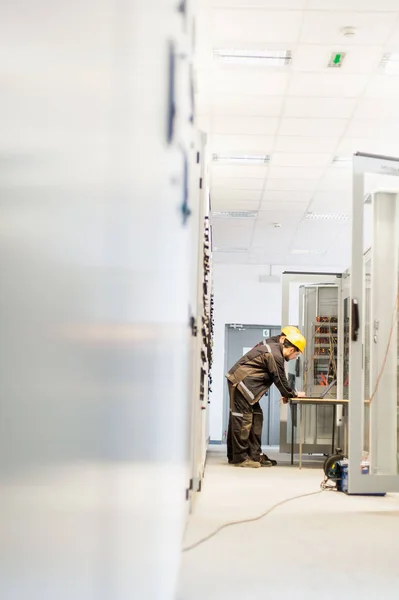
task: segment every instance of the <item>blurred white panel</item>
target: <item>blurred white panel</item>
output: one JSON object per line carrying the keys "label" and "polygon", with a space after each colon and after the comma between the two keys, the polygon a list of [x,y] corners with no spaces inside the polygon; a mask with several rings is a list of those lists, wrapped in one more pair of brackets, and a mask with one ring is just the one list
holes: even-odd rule
{"label": "blurred white panel", "polygon": [[[0,101],[1,159],[0,188],[0,369],[1,391],[0,447],[0,597],[8,600],[174,599],[185,513],[188,418],[187,410],[189,329],[187,307],[190,276],[189,229],[183,226],[183,154],[178,145],[168,148],[166,141],[168,106],[168,44],[183,28],[173,0],[137,0],[133,3],[105,0],[72,0],[67,3],[22,0],[2,3],[0,10],[1,45],[4,59],[0,69],[3,92]],[[185,119],[190,88],[185,96],[177,93],[176,124]]]}

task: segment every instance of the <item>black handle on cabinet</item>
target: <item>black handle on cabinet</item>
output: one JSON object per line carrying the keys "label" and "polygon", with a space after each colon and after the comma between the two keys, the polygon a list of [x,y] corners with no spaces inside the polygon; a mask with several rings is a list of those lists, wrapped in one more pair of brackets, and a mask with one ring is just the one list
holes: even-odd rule
{"label": "black handle on cabinet", "polygon": [[168,144],[172,144],[174,133],[174,125],[176,112],[175,95],[175,82],[176,60],[175,49],[172,41],[169,46],[169,79],[168,102],[167,127],[167,140]]}
{"label": "black handle on cabinet", "polygon": [[351,316],[351,340],[353,341],[357,341],[358,339],[358,335],[360,326],[359,307],[358,300],[356,299],[352,299]]}

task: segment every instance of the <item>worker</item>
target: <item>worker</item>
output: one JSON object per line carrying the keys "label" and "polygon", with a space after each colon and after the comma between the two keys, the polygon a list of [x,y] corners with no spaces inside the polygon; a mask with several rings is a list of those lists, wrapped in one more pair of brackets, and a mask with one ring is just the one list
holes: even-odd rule
{"label": "worker", "polygon": [[[284,326],[282,329],[280,334],[266,339],[266,344],[283,344],[287,334],[291,332],[291,333],[301,334],[298,328],[294,326]],[[229,464],[233,464],[232,432],[231,427],[231,410],[229,413],[229,419],[227,437],[227,456]],[[277,465],[277,461],[269,458],[267,455],[265,455],[260,448],[260,463],[262,467],[269,467]],[[250,455],[258,456],[259,451],[255,449]],[[263,345],[265,341],[263,339],[256,347]],[[262,413],[262,425],[263,423],[263,411]],[[259,405],[260,410],[261,412],[261,408]]]}
{"label": "worker", "polygon": [[295,391],[289,386],[285,372],[285,362],[295,359],[304,351],[306,344],[305,338],[299,331],[292,328],[287,328],[283,343],[272,342],[268,344],[266,340],[256,346],[242,357],[230,370],[227,374],[230,402],[231,433],[228,445],[229,461],[236,466],[251,468],[257,468],[261,466],[261,437],[263,421],[263,412],[258,402],[273,383],[277,386],[283,398],[304,397],[304,393]]}

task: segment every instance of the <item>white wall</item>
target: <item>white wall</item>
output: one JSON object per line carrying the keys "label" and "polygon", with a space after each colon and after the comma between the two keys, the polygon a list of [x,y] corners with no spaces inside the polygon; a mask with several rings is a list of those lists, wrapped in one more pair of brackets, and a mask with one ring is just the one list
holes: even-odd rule
{"label": "white wall", "polygon": [[[259,275],[269,271],[263,265],[240,265],[213,263],[214,305],[214,339],[212,377],[212,391],[210,395],[210,440],[215,441],[221,441],[223,433],[223,406],[225,374],[225,325],[229,323],[252,324],[281,325],[281,304],[282,294],[281,281],[264,283],[259,283]],[[299,284],[292,284],[290,295],[290,324],[298,323],[299,299]],[[305,271],[341,272],[340,267],[324,269],[306,267]],[[284,270],[301,270],[299,267],[273,267],[273,273],[280,273]]]}

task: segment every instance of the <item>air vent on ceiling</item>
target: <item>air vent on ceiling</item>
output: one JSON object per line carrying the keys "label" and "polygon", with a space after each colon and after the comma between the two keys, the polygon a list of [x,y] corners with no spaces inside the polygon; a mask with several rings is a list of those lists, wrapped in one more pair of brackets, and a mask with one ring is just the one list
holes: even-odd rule
{"label": "air vent on ceiling", "polygon": [[242,219],[249,218],[256,218],[259,212],[255,211],[214,211],[212,214],[213,217],[232,218]]}
{"label": "air vent on ceiling", "polygon": [[212,160],[213,162],[229,164],[258,165],[270,163],[270,155],[261,155],[257,154],[255,155],[245,154],[241,155],[237,154],[226,155],[212,154]]}
{"label": "air vent on ceiling", "polygon": [[328,64],[328,68],[341,68],[345,58],[346,54],[345,52],[333,52],[330,57],[329,63]]}
{"label": "air vent on ceiling", "polygon": [[287,67],[291,64],[292,58],[292,52],[289,50],[269,50],[226,48],[221,49],[214,49],[213,54],[214,60],[222,61],[228,63],[250,65],[259,65],[269,67],[278,67],[282,68]]}
{"label": "air vent on ceiling", "polygon": [[380,65],[380,70],[387,74],[395,75],[399,74],[399,53],[385,53],[382,58]]}
{"label": "air vent on ceiling", "polygon": [[306,220],[318,220],[339,221],[344,222],[349,220],[349,214],[343,213],[324,213],[312,212],[308,212],[304,215]]}

